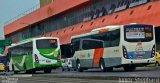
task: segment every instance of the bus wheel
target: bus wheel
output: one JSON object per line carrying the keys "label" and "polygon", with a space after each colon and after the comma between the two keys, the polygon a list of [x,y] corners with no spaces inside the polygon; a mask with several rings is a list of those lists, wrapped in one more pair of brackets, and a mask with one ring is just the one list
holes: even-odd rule
{"label": "bus wheel", "polygon": [[136,69],[136,67],[134,66],[128,65],[123,67],[125,71],[135,71]]}
{"label": "bus wheel", "polygon": [[79,72],[83,72],[83,68],[82,70],[80,62],[81,61],[77,60],[77,71]]}
{"label": "bus wheel", "polygon": [[106,72],[105,64],[103,59],[101,59],[100,62],[100,68],[102,72]]}
{"label": "bus wheel", "polygon": [[51,73],[52,69],[44,69],[44,73]]}

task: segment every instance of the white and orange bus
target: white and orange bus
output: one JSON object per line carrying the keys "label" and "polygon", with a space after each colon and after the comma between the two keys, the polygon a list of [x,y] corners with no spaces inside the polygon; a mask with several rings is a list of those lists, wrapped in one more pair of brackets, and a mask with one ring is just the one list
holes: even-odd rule
{"label": "white and orange bus", "polygon": [[80,72],[81,72],[86,69],[93,68],[100,68],[102,72],[103,71],[112,71],[115,66],[115,68],[122,67],[123,67],[125,71],[133,71],[137,68],[135,67],[144,66],[156,62],[155,57],[155,38],[154,27],[153,25],[141,24],[130,24],[126,25],[108,26],[107,26],[100,28],[95,29],[93,30],[89,33],[79,35],[71,37],[72,55],[73,57],[71,58],[72,62],[72,66],[78,70]]}

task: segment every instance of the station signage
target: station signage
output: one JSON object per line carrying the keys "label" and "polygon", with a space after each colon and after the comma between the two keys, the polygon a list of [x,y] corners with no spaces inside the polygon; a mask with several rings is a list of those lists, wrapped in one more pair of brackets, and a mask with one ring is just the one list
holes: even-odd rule
{"label": "station signage", "polygon": [[12,43],[12,41],[10,40],[0,40],[0,47],[10,46]]}

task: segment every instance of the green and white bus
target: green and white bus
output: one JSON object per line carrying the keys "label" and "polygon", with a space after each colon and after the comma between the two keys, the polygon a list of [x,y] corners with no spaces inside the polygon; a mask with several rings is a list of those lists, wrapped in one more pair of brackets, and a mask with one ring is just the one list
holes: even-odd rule
{"label": "green and white bus", "polygon": [[26,73],[35,73],[35,71],[40,70],[44,70],[45,73],[50,73],[52,69],[54,69],[60,67],[61,67],[61,56],[60,43],[58,38],[54,37],[42,37],[40,38],[34,38],[28,39],[19,43],[13,45],[9,47],[8,51],[8,55],[11,56],[10,61],[10,70],[12,70],[16,73],[18,73],[20,71],[26,71]]}
{"label": "green and white bus", "polygon": [[116,67],[114,68],[123,67],[125,71],[131,71],[135,70],[137,66],[143,66],[154,63],[156,62],[155,57],[155,36],[154,27],[153,25],[141,24],[130,24],[126,25],[106,26],[104,27],[95,29],[88,33],[75,36],[72,37],[71,41],[72,51],[72,55],[73,57],[71,58],[72,62],[72,66],[81,72],[86,69],[93,68],[99,68],[103,71],[112,71],[114,67]]}

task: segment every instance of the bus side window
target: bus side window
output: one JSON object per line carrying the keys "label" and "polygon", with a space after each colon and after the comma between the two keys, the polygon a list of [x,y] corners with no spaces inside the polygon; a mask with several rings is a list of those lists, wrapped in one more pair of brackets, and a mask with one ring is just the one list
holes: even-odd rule
{"label": "bus side window", "polygon": [[90,44],[92,42],[86,41],[88,40],[83,40],[82,45],[82,49],[85,50],[92,48]]}
{"label": "bus side window", "polygon": [[75,41],[73,44],[73,50],[76,51],[80,50],[80,41]]}
{"label": "bus side window", "polygon": [[112,47],[117,46],[119,45],[120,39],[120,30],[118,29],[111,32],[111,42],[112,40],[111,45]]}
{"label": "bus side window", "polygon": [[26,45],[27,51],[27,55],[32,55],[32,42],[27,43],[27,47]]}
{"label": "bus side window", "polygon": [[103,41],[99,40],[83,40],[82,45],[83,50],[93,49],[98,48],[103,48]]}
{"label": "bus side window", "polygon": [[72,41],[71,47],[71,51],[72,55],[73,56],[75,52],[76,51],[80,50],[80,41],[79,40],[77,41]]}
{"label": "bus side window", "polygon": [[103,36],[104,43],[104,47],[111,47],[111,40],[110,33],[105,33],[104,38]]}
{"label": "bus side window", "polygon": [[95,35],[92,36],[92,39],[95,39],[103,41],[104,43],[103,47],[110,47],[111,45],[110,40],[111,36],[110,38],[110,33],[108,31],[107,33],[103,33]]}

